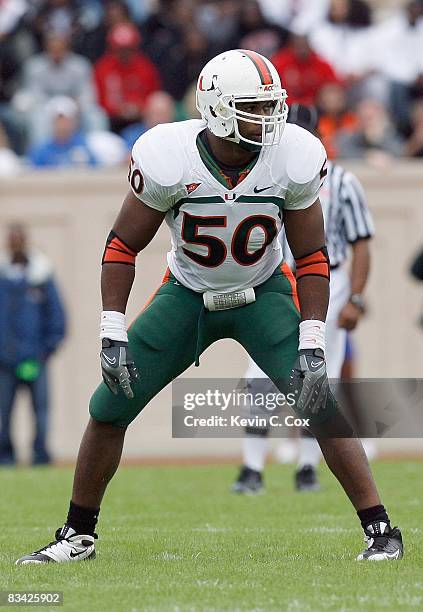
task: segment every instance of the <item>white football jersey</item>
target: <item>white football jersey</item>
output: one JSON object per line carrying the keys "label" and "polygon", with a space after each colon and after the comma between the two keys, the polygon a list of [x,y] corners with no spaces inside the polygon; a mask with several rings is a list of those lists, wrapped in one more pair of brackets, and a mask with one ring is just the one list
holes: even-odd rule
{"label": "white football jersey", "polygon": [[322,143],[307,131],[295,125],[287,123],[280,144],[263,148],[255,165],[244,179],[232,189],[224,186],[211,173],[202,160],[196,144],[197,135],[207,127],[203,120],[189,120],[176,123],[158,125],[141,136],[133,146],[129,179],[134,195],[147,205],[166,214],[166,221],[171,231],[172,247],[167,257],[169,268],[179,282],[197,292],[211,291],[230,292],[256,286],[266,281],[282,261],[282,252],[278,238],[283,222],[283,210],[304,209],[316,202],[325,172],[326,154]]}

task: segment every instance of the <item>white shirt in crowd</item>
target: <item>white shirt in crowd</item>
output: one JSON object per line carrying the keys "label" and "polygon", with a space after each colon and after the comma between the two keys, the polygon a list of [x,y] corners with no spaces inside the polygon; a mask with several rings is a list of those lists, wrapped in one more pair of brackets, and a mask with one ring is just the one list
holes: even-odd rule
{"label": "white shirt in crowd", "polygon": [[326,15],[330,4],[329,0],[258,0],[264,16],[269,20],[279,25],[296,30],[308,31],[314,24],[320,22]]}
{"label": "white shirt in crowd", "polygon": [[423,18],[419,19],[415,27],[410,26],[404,13],[399,13],[373,28],[372,50],[371,55],[374,69],[382,73],[390,80],[405,84],[412,84],[423,71]]}

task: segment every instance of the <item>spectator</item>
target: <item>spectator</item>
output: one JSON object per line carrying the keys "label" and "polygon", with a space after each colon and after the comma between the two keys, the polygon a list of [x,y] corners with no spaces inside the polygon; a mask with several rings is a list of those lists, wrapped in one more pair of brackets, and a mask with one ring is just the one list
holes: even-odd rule
{"label": "spectator", "polygon": [[83,28],[83,9],[80,2],[73,0],[45,0],[39,1],[38,0],[30,2],[30,10],[25,19],[26,25],[26,29],[31,33],[35,46],[38,51],[42,50],[44,46],[44,40],[48,34],[54,33],[72,40],[79,35]]}
{"label": "spectator", "polygon": [[[239,0],[212,0],[200,5],[195,15],[195,21],[198,25],[211,44],[216,47],[217,52],[227,50],[236,47],[237,33],[240,16],[242,11],[243,5]],[[191,9],[191,18],[181,22],[180,14],[178,19],[179,27],[186,27],[187,21],[192,21],[194,15]],[[186,6],[191,0],[184,0]]]}
{"label": "spectator", "polygon": [[106,167],[120,166],[129,162],[130,156],[128,152],[125,140],[119,135],[109,131],[95,131],[87,133],[86,138],[87,145],[94,158],[97,166]]}
{"label": "spectator", "polygon": [[357,118],[355,114],[347,108],[347,95],[344,87],[338,83],[330,83],[321,87],[317,99],[317,108],[319,113],[318,132],[330,159],[336,159],[338,155],[337,140],[338,136],[341,131],[345,134],[352,134],[357,128]]}
{"label": "spectator", "polygon": [[153,63],[142,53],[137,50],[140,43],[140,36],[137,29],[132,24],[119,24],[110,31],[107,38],[108,52],[95,63],[95,76],[100,103],[108,114],[112,130],[118,132],[129,125],[141,121],[146,100],[149,95],[161,87],[159,74]]}
{"label": "spectator", "polygon": [[386,80],[388,85],[388,95],[391,112],[401,132],[406,133],[409,128],[409,111],[413,97],[423,95],[423,0],[413,0],[405,6],[403,10],[375,28],[373,49],[371,55],[374,69],[380,72]]}
{"label": "spectator", "polygon": [[411,113],[411,134],[405,144],[404,152],[407,157],[423,157],[423,98],[414,103]]}
{"label": "spectator", "polygon": [[[12,62],[10,69],[14,81],[19,72],[14,71],[13,65],[20,67],[25,60],[32,55],[38,52],[37,42],[34,33],[34,25],[33,20],[35,11],[29,0],[24,0],[22,4],[20,0],[1,0],[0,5],[0,56],[7,55],[7,61]],[[11,8],[15,19],[10,20],[10,8]],[[24,4],[24,11],[21,10]]]}
{"label": "spectator", "polygon": [[84,130],[103,129],[108,125],[102,110],[97,106],[91,66],[86,59],[71,52],[69,48],[69,39],[65,36],[53,33],[48,35],[45,40],[45,52],[27,60],[23,66],[24,78],[23,89],[14,96],[14,104],[20,111],[29,113],[30,145],[46,140],[48,136],[48,127],[49,117],[46,111],[46,102],[53,96],[67,96],[73,98],[78,105],[81,116],[81,123]]}
{"label": "spectator", "polygon": [[76,3],[71,0],[46,0],[41,7],[39,12],[37,21],[39,22],[41,30],[45,33],[52,31],[70,37],[73,32],[75,22],[77,18],[77,14]]}
{"label": "spectator", "polygon": [[13,31],[21,18],[27,10],[27,5],[26,0],[2,0],[0,14],[0,42],[4,39],[6,35]]}
{"label": "spectator", "polygon": [[145,21],[150,10],[150,6],[151,4],[150,0],[126,0],[126,4],[127,4],[131,15],[134,22],[138,25]]}
{"label": "spectator", "polygon": [[282,83],[288,93],[290,103],[297,102],[304,105],[314,105],[316,97],[321,87],[328,83],[338,81],[337,77],[330,65],[316,54],[310,47],[307,36],[300,34],[292,34],[290,40],[288,47],[278,51],[272,60],[281,78]]}
{"label": "spectator", "polygon": [[239,21],[237,37],[238,41],[236,46],[239,48],[251,49],[267,57],[271,57],[278,50],[287,44],[289,33],[287,29],[270,22],[265,19],[257,0],[246,0],[243,4],[242,10]]}
{"label": "spectator", "polygon": [[5,36],[0,45],[0,119],[12,147],[16,153],[21,154],[24,152],[25,142],[25,132],[21,118],[17,112],[11,107],[10,102],[17,87],[17,75],[20,68],[12,41]]}
{"label": "spectator", "polygon": [[143,122],[129,126],[122,131],[121,135],[124,139],[127,145],[128,150],[131,150],[133,145],[140,135],[158,124],[169,123],[175,120],[176,109],[174,100],[166,91],[156,91],[148,97],[144,109]]}
{"label": "spectator", "polygon": [[0,464],[13,464],[16,459],[10,432],[12,408],[17,390],[21,386],[28,386],[35,416],[36,430],[33,445],[32,464],[45,464],[51,462],[46,442],[48,430],[48,393],[47,362],[65,336],[65,318],[63,308],[52,274],[50,262],[45,255],[28,247],[27,236],[24,228],[20,225],[12,225],[8,232],[8,251],[2,255],[0,262],[0,399],[1,428],[0,433]]}
{"label": "spectator", "polygon": [[347,158],[356,158],[365,159],[375,165],[383,166],[388,162],[391,157],[399,157],[402,153],[402,143],[390,119],[389,115],[384,106],[379,100],[369,98],[361,101],[357,108],[357,130],[353,133],[346,131],[340,132],[337,145],[338,145],[340,157]]}
{"label": "spectator", "polygon": [[63,97],[57,97],[50,100],[47,106],[47,109],[50,115],[52,124],[52,137],[45,142],[34,147],[29,154],[29,160],[34,167],[61,167],[92,166],[96,165],[95,159],[87,144],[85,137],[78,129],[78,109],[76,104],[71,98]]}
{"label": "spectator", "polygon": [[121,0],[110,0],[105,3],[103,19],[99,25],[92,30],[82,32],[74,43],[75,51],[87,57],[93,64],[106,52],[106,40],[108,31],[117,25],[131,22],[129,10],[125,2]]}
{"label": "spectator", "polygon": [[[183,13],[185,7],[176,0],[159,0],[157,10],[148,17],[142,27],[142,48],[157,66],[166,61],[166,58],[172,57],[173,49],[182,42],[182,34],[180,25],[181,19],[177,12]],[[185,27],[192,22],[192,14],[189,9],[193,7],[189,7],[182,16],[185,20]]]}
{"label": "spectator", "polygon": [[181,41],[172,48],[172,53],[168,56],[161,58],[157,66],[162,76],[163,85],[163,89],[178,101],[182,99],[191,83],[197,80],[199,73],[208,60],[215,55],[215,50],[199,28],[195,26],[189,26],[182,34]]}
{"label": "spectator", "polygon": [[328,9],[329,0],[259,0],[262,11],[266,19],[283,27],[290,29],[308,31],[312,25],[315,25],[323,19]]}
{"label": "spectator", "polygon": [[183,119],[197,119],[202,118],[196,106],[196,87],[197,83],[193,82],[188,88],[182,101],[181,110]]}
{"label": "spectator", "polygon": [[15,176],[20,173],[21,167],[21,163],[18,157],[14,151],[10,148],[7,136],[5,131],[0,120],[0,177],[9,178]]}
{"label": "spectator", "polygon": [[331,65],[335,72],[345,79],[354,79],[361,78],[369,72],[370,68],[369,62],[372,36],[371,24],[372,16],[369,6],[361,0],[331,0],[326,20],[312,28],[310,32],[310,43],[315,52]]}

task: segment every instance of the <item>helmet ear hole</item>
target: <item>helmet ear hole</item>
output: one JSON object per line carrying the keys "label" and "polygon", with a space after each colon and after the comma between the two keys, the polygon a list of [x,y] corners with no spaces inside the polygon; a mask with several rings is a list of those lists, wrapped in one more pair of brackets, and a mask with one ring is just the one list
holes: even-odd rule
{"label": "helmet ear hole", "polygon": [[209,105],[209,110],[211,115],[212,115],[215,119],[217,116],[212,107],[210,106]]}

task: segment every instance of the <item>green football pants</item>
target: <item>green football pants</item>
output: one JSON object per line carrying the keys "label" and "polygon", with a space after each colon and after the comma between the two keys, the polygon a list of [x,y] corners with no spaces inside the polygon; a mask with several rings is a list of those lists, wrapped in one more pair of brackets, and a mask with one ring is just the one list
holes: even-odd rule
{"label": "green football pants", "polygon": [[134,393],[134,399],[128,400],[119,388],[118,395],[112,394],[103,381],[90,399],[90,414],[94,419],[123,427],[131,423],[152,398],[193,363],[198,355],[219,339],[232,338],[243,346],[258,365],[273,381],[288,377],[297,356],[300,317],[294,277],[287,264],[282,264],[266,282],[255,288],[256,301],[243,307],[214,312],[204,309],[202,295],[179,284],[168,270],[161,287],[130,327],[128,333],[129,347],[140,374],[139,382],[131,383]]}

